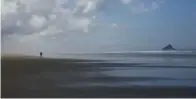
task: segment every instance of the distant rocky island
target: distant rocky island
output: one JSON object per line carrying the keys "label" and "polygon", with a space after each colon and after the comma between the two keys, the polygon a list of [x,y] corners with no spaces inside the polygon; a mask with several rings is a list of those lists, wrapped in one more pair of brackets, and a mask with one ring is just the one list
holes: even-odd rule
{"label": "distant rocky island", "polygon": [[170,44],[169,44],[163,48],[161,49],[164,50],[175,50],[175,48]]}

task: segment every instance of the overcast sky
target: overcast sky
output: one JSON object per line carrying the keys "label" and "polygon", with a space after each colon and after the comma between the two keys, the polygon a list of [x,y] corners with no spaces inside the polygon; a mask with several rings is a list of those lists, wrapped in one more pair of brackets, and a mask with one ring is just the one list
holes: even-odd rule
{"label": "overcast sky", "polygon": [[196,48],[196,0],[4,0],[2,3],[1,22],[2,32],[2,48],[3,52],[15,53],[36,52],[40,51],[53,53],[60,52],[101,52],[120,51],[143,50],[158,50],[168,44],[172,44],[175,48],[185,49]]}

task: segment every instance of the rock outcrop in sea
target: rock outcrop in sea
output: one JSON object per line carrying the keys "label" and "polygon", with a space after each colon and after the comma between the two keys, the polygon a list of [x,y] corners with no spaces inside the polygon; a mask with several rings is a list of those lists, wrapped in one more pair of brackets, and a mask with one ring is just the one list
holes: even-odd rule
{"label": "rock outcrop in sea", "polygon": [[175,48],[170,44],[169,44],[163,48],[161,49],[164,50],[175,50]]}

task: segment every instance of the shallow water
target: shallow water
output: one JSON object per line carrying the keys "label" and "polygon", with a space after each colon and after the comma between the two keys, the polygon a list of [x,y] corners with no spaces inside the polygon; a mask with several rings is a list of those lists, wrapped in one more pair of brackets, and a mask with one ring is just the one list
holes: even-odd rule
{"label": "shallow water", "polygon": [[[137,52],[127,53],[85,54],[58,54],[51,56],[57,58],[68,58],[94,60],[94,61],[84,61],[69,63],[65,61],[55,61],[51,62],[51,64],[47,61],[40,64],[43,68],[38,72],[28,73],[20,75],[18,78],[9,78],[8,75],[4,75],[4,86],[9,86],[4,88],[4,96],[9,97],[11,95],[15,95],[15,97],[116,97],[158,97],[191,97],[196,96],[196,54],[190,51],[186,52],[161,52],[157,51],[153,52]],[[31,68],[35,71],[38,69],[39,71],[39,66],[35,67],[33,66],[29,68],[27,70],[31,72]],[[73,66],[76,66],[70,70],[69,68]],[[101,61],[96,61],[97,60],[103,60]],[[26,61],[22,61],[22,63]],[[9,90],[7,93],[7,89]]]}
{"label": "shallow water", "polygon": [[[147,86],[192,86],[196,87],[196,53],[192,51],[134,51],[136,52],[122,53],[118,53],[86,54],[60,54],[56,55],[57,57],[68,58],[88,59],[93,60],[106,60],[102,62],[84,62],[87,64],[96,65],[100,67],[98,71],[100,72],[89,71],[85,71],[86,75],[85,76],[89,77],[89,79],[94,77],[96,79],[97,76],[110,77],[115,78],[124,78],[122,77],[130,78],[130,81],[117,79],[109,82],[103,80],[99,80],[96,82],[89,81],[83,82],[78,82],[75,84],[73,83],[68,86],[125,86],[130,86],[134,85]],[[137,79],[134,78],[139,78]],[[139,81],[137,80],[140,79]]]}

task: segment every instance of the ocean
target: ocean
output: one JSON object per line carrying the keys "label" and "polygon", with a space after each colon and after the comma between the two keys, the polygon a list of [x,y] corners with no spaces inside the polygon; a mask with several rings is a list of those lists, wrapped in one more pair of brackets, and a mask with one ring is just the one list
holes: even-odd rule
{"label": "ocean", "polygon": [[[120,80],[108,81],[90,82],[86,82],[70,85],[71,86],[126,86],[136,86],[134,85],[143,86],[181,86],[196,87],[196,52],[192,51],[131,51],[133,52],[105,53],[89,53],[67,54],[59,54],[55,57],[68,58],[82,59],[93,60],[103,60],[101,61],[97,61],[85,62],[83,63],[95,65],[97,64],[104,65],[99,67],[100,71],[95,73],[95,72],[88,71],[88,76],[92,78],[100,75],[102,76],[104,75],[107,79],[107,76],[115,78],[115,77],[120,79]],[[130,78],[130,80],[122,80],[120,78],[124,79],[125,77],[126,79]],[[135,80],[131,79],[132,78],[136,79]]]}
{"label": "ocean", "polygon": [[[76,97],[74,98],[83,97],[95,97],[104,98],[108,97],[112,98],[119,97],[138,97],[142,98],[147,97],[196,97],[196,51],[133,51],[131,52],[124,52],[102,53],[61,53],[50,55],[44,52],[44,57],[40,59],[6,59],[2,61],[2,77],[3,97],[12,97],[51,98],[51,97],[55,98]],[[73,61],[76,59],[85,60],[83,61]]]}

